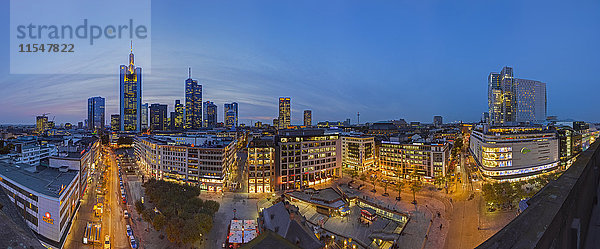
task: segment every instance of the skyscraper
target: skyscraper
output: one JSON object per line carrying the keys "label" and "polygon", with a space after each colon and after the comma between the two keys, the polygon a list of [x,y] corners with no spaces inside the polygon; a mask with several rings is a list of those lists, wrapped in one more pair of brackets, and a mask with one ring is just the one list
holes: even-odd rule
{"label": "skyscraper", "polygon": [[280,97],[279,100],[279,112],[278,123],[279,129],[286,129],[291,123],[291,99],[288,97]]}
{"label": "skyscraper", "polygon": [[517,122],[544,122],[547,114],[546,91],[546,84],[542,82],[534,80],[522,79],[516,78],[516,90],[517,112]]}
{"label": "skyscraper", "polygon": [[231,102],[233,103],[228,103],[224,104],[224,122],[226,127],[228,128],[237,127],[238,125],[238,104],[235,102]]}
{"label": "skyscraper", "polygon": [[105,98],[99,97],[93,97],[88,99],[88,129],[92,131],[104,130],[105,122]]}
{"label": "skyscraper", "polygon": [[489,122],[493,125],[512,125],[518,122],[535,122],[544,121],[546,116],[546,90],[545,83],[533,80],[522,79],[514,78],[512,67],[504,67],[500,73],[490,73],[488,80],[488,98]]}
{"label": "skyscraper", "polygon": [[157,104],[152,104],[150,107],[150,129],[154,131],[156,130],[160,130],[162,131],[167,130],[167,105]]}
{"label": "skyscraper", "polygon": [[433,122],[434,126],[441,126],[443,123],[443,117],[441,116],[434,116],[433,118]]}
{"label": "skyscraper", "polygon": [[144,131],[148,130],[149,114],[148,115],[149,104],[147,103],[145,103],[141,105],[141,126],[141,130]]}
{"label": "skyscraper", "polygon": [[185,85],[185,129],[198,129],[202,127],[202,85],[198,84],[198,81],[191,78],[191,68],[189,68],[189,76],[187,80],[186,78]]}
{"label": "skyscraper", "polygon": [[217,105],[210,101],[205,101],[204,104],[203,108],[204,112],[204,121],[203,123],[204,127],[209,128],[215,128],[217,123]]}
{"label": "skyscraper", "polygon": [[172,121],[174,125],[173,129],[176,130],[182,130],[184,127],[184,116],[185,108],[183,104],[181,104],[180,100],[175,100],[174,111],[174,121]]}
{"label": "skyscraper", "polygon": [[38,134],[42,134],[47,130],[48,122],[48,117],[45,115],[41,115],[43,116],[37,116],[36,119],[36,131]]}
{"label": "skyscraper", "polygon": [[142,68],[134,66],[134,56],[131,46],[131,51],[129,57],[129,65],[120,65],[120,114],[121,122],[120,120],[121,131],[138,132],[141,130],[141,119],[142,97]]}
{"label": "skyscraper", "polygon": [[118,114],[115,114],[111,115],[111,130],[114,131],[119,131],[120,129],[120,115]]}
{"label": "skyscraper", "polygon": [[312,126],[312,111],[310,110],[304,110],[304,126],[308,127]]}

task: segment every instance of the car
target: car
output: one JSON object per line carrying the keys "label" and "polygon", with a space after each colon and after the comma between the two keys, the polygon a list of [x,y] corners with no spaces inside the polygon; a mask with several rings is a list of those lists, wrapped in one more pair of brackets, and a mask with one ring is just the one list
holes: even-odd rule
{"label": "car", "polygon": [[106,249],[110,249],[111,247],[109,236],[110,235],[105,235],[104,248]]}
{"label": "car", "polygon": [[130,242],[131,248],[136,249],[137,247],[137,243],[133,235],[131,236],[130,237]]}
{"label": "car", "polygon": [[127,224],[126,226],[126,230],[127,234],[128,237],[133,236],[133,233],[131,228],[130,225]]}
{"label": "car", "polygon": [[126,199],[124,196],[122,199],[122,203],[125,204],[127,203]]}
{"label": "car", "polygon": [[128,210],[124,210],[124,218],[127,218],[125,219],[129,218],[129,215]]}

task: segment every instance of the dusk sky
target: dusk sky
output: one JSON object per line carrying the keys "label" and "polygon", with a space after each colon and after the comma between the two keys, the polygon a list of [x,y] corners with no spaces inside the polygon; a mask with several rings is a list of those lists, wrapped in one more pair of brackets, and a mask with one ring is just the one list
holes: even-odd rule
{"label": "dusk sky", "polygon": [[[190,66],[194,77],[203,85],[203,100],[214,101],[218,107],[219,122],[223,119],[223,103],[239,102],[240,122],[249,124],[251,120],[269,122],[278,115],[278,96],[292,97],[292,124],[300,124],[304,109],[312,109],[314,121],[351,119],[354,124],[359,111],[362,123],[403,118],[408,121],[432,122],[433,115],[442,115],[445,122],[460,121],[478,121],[487,109],[487,77],[490,72],[500,71],[503,66],[513,66],[515,77],[538,80],[547,83],[548,115],[596,122],[600,122],[600,111],[597,101],[600,88],[600,78],[596,75],[600,70],[600,1],[320,1],[166,1],[152,1],[151,11],[152,49],[152,73],[143,75],[143,102],[168,104],[171,112],[175,98],[184,101],[184,83]],[[125,42],[113,75],[69,75],[9,74],[9,0],[0,3],[0,48],[0,108],[0,123],[34,124],[36,114],[49,113],[59,123],[84,121],[87,114],[87,98],[94,96],[105,96],[107,123],[111,114],[118,114],[119,64],[126,64],[129,52],[129,40]]]}

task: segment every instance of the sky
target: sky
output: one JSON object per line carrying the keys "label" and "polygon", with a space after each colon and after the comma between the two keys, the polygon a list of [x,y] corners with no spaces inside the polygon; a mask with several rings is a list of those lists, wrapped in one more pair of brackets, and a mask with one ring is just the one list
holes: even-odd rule
{"label": "sky", "polygon": [[[600,87],[598,73],[600,66],[600,1],[552,2],[548,1],[245,1],[152,1],[151,12],[152,47],[151,51],[152,71],[143,75],[143,102],[168,104],[171,112],[175,99],[184,99],[184,83],[190,66],[194,77],[203,85],[203,100],[216,102],[220,122],[223,118],[223,103],[238,102],[240,123],[269,122],[278,115],[278,96],[292,97],[292,124],[301,124],[303,110],[312,109],[313,121],[356,119],[356,113],[360,112],[361,123],[403,118],[408,121],[432,122],[433,115],[442,115],[445,122],[462,121],[469,122],[478,121],[487,109],[487,77],[490,72],[498,72],[505,66],[513,66],[515,77],[538,80],[547,83],[548,115],[600,123],[600,110],[596,101]],[[0,48],[0,81],[0,124],[34,124],[36,115],[51,113],[57,123],[84,121],[87,114],[87,98],[95,96],[106,97],[106,117],[118,113],[119,77],[117,63],[114,74],[100,75],[68,75],[10,74],[9,46],[9,1],[0,1]],[[121,64],[127,64],[129,45],[128,41],[119,57]]]}

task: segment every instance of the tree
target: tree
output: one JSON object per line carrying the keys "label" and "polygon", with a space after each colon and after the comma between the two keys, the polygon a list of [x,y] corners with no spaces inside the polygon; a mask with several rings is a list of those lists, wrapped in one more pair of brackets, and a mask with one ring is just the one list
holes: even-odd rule
{"label": "tree", "polygon": [[373,185],[373,189],[375,190],[377,180],[377,176],[371,176],[371,181]]}
{"label": "tree", "polygon": [[138,200],[137,202],[136,200],[135,206],[136,210],[140,215],[144,210],[145,208],[142,202],[140,201],[142,200]]}
{"label": "tree", "polygon": [[351,173],[349,173],[353,181],[354,181],[357,176],[358,176],[358,172],[354,169],[349,172]]}
{"label": "tree", "polygon": [[438,175],[434,176],[434,185],[438,188],[442,185],[444,184],[445,178],[443,175]]}
{"label": "tree", "polygon": [[399,188],[397,188],[398,192],[398,196],[397,200],[400,200],[401,198],[401,194],[402,188],[404,184],[404,182],[400,182],[399,180],[397,187]]}
{"label": "tree", "polygon": [[409,188],[413,194],[413,202],[411,203],[415,204],[417,203],[416,198],[416,192],[417,192],[422,188],[422,184],[418,175],[415,168],[413,170],[410,175],[410,179]]}
{"label": "tree", "polygon": [[167,221],[166,217],[162,214],[157,214],[152,221],[152,224],[155,230],[159,231],[163,229],[161,228],[164,228],[167,222]]}

